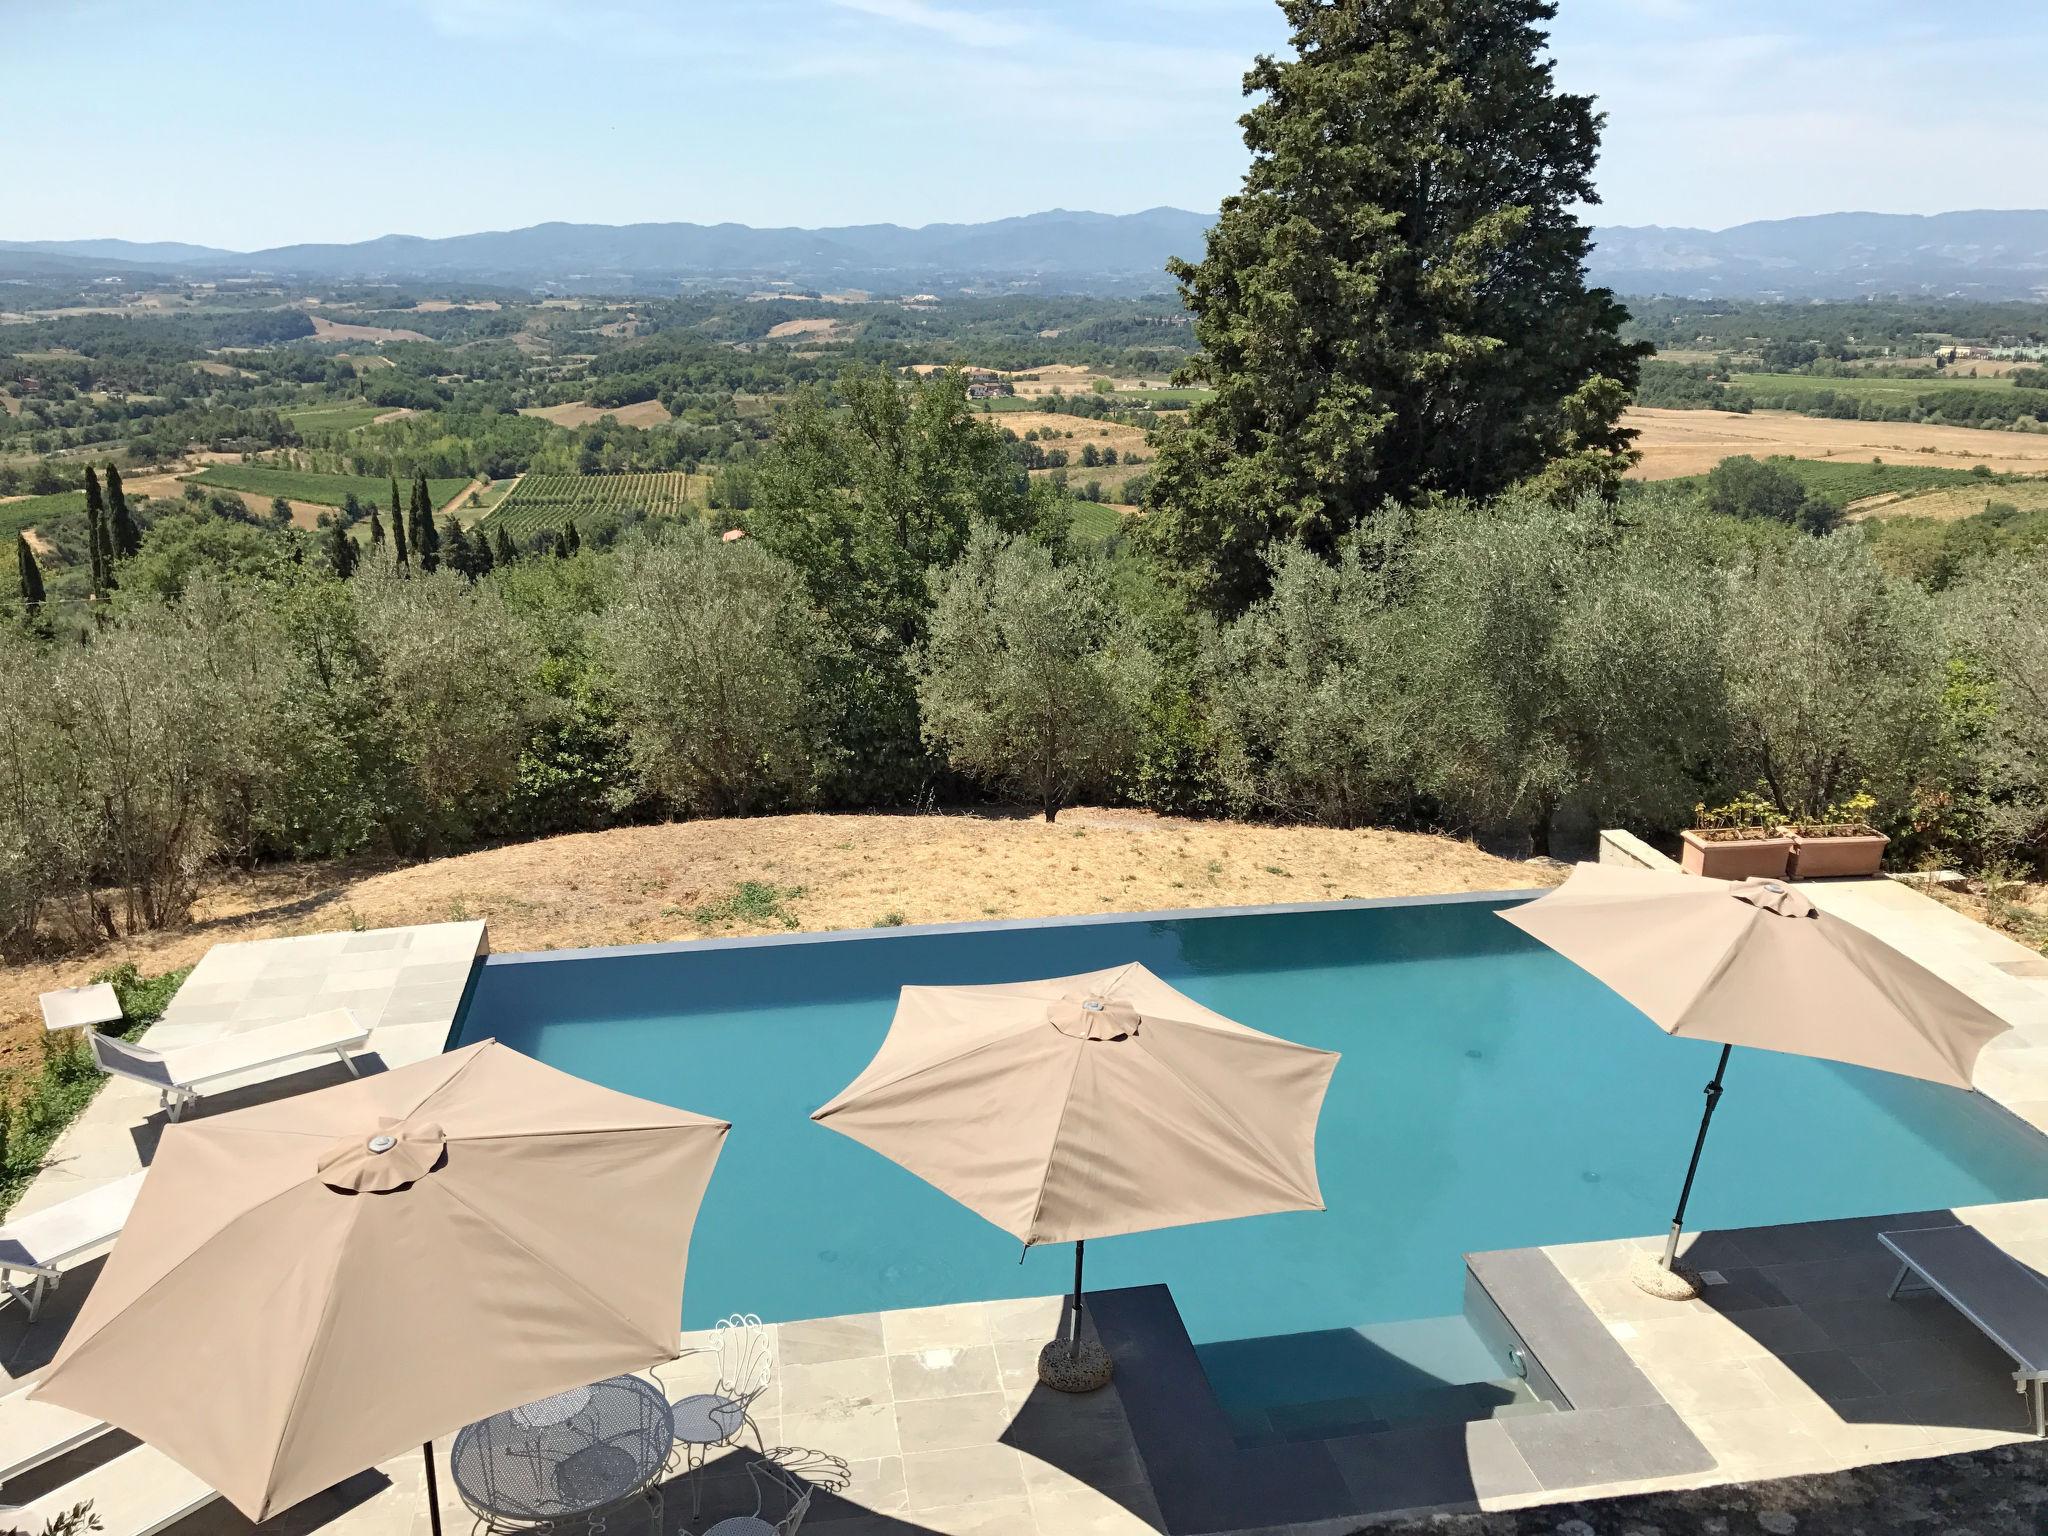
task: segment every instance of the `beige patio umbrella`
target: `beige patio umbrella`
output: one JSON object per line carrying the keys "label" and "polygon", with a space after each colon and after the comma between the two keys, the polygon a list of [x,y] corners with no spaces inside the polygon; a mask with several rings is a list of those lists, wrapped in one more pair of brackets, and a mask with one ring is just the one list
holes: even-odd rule
{"label": "beige patio umbrella", "polygon": [[1719,1042],[1722,1048],[1666,1247],[1662,1269],[1672,1271],[1685,1211],[1733,1045],[1838,1061],[1967,1089],[1981,1048],[2010,1026],[1965,994],[1869,933],[1817,909],[1805,895],[1783,882],[1753,879],[1740,882],[1582,863],[1561,887],[1538,899],[1498,914],[1604,982],[1669,1035]]}
{"label": "beige patio umbrella", "polygon": [[867,1069],[812,1117],[902,1165],[1027,1245],[1073,1240],[1077,1250],[1067,1353],[1078,1358],[1085,1240],[1242,1216],[1323,1208],[1314,1156],[1317,1119],[1338,1056],[1262,1033],[1207,1009],[1136,964],[1079,975],[999,985],[903,988],[890,1031]]}
{"label": "beige patio umbrella", "polygon": [[692,1226],[729,1125],[592,1085],[489,1041],[370,1078],[168,1128],[124,1232],[35,1395],[120,1426],[173,1457],[256,1521],[415,1445],[424,1446],[433,1505],[432,1437],[534,1399],[674,1358],[680,1346],[681,1296]]}

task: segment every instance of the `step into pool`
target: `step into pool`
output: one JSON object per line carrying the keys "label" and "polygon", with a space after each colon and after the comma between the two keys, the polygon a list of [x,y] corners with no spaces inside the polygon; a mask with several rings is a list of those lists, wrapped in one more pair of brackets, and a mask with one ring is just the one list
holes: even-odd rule
{"label": "step into pool", "polygon": [[[1139,961],[1208,1006],[1276,1035],[1342,1052],[1320,1125],[1318,1159],[1327,1209],[1100,1241],[1089,1248],[1090,1287],[1168,1284],[1220,1398],[1244,1437],[1296,1438],[1306,1421],[1390,1424],[1419,1416],[1517,1411],[1511,1372],[1461,1320],[1465,1252],[1656,1233],[1667,1224],[1717,1047],[1667,1038],[1612,993],[1496,916],[1516,895],[1241,912],[1094,919],[493,957],[480,967],[451,1044],[494,1038],[592,1081],[734,1122],[693,1241],[684,1325],[697,1328],[738,1309],[776,1320],[1061,1292],[1072,1276],[1069,1248],[1030,1251],[886,1160],[806,1118],[864,1067],[886,1030],[899,986],[1017,981]],[[1700,1226],[1769,1224],[2048,1196],[2048,1141],[1978,1096],[1864,1070],[1749,1050],[1735,1057],[1690,1212]]]}

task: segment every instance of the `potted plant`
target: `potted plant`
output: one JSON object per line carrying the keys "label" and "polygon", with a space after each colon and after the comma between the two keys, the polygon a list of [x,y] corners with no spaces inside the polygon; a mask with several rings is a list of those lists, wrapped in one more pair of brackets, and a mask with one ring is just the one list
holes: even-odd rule
{"label": "potted plant", "polygon": [[1860,792],[1845,801],[1829,805],[1820,821],[1788,824],[1782,829],[1794,838],[1790,874],[1797,879],[1868,876],[1879,874],[1888,837],[1869,824],[1867,818],[1876,807],[1873,796]]}
{"label": "potted plant", "polygon": [[1775,805],[1751,795],[1710,811],[1703,804],[1695,807],[1695,827],[1681,832],[1681,867],[1688,873],[1721,879],[1786,878],[1795,840],[1781,828],[1782,814]]}

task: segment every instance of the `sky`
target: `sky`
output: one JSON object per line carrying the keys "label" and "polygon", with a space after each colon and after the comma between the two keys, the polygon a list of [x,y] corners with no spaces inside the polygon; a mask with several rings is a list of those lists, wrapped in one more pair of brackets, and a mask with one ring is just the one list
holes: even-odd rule
{"label": "sky", "polygon": [[[0,238],[181,240],[240,249],[401,233],[438,236],[546,222],[731,221],[759,225],[972,221],[1061,207],[1124,213],[1161,205],[1212,210],[1243,175],[1241,74],[1255,53],[1284,48],[1286,25],[1272,0],[80,0],[0,0],[0,83],[12,132],[0,166]],[[1848,209],[1925,213],[1963,207],[2048,207],[2048,160],[2034,151],[2025,125],[2048,61],[2048,6],[2024,0],[1562,0],[1550,41],[1561,86],[1595,95],[1608,115],[1595,223],[1701,226]]]}

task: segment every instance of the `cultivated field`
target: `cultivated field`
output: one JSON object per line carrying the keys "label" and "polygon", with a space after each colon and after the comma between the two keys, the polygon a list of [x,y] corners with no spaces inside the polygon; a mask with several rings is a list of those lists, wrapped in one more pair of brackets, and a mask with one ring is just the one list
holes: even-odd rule
{"label": "cultivated field", "polygon": [[[185,478],[208,487],[245,492],[267,499],[278,496],[324,509],[342,506],[351,493],[366,507],[375,506],[388,510],[390,483],[385,477],[361,477],[303,471],[261,465],[215,464]],[[464,490],[470,483],[465,477],[429,480],[429,493],[437,508]],[[401,499],[406,495],[406,486],[401,480]]]}
{"label": "cultivated field", "polygon": [[[131,960],[147,974],[193,963],[214,943],[348,928],[486,918],[494,951],[510,951],[876,925],[1272,903],[1510,888],[1555,882],[1551,870],[1492,857],[1463,841],[1414,833],[1178,821],[1135,811],[1074,809],[1049,826],[1035,816],[848,814],[708,820],[564,836],[407,866],[383,858],[300,865],[222,876],[203,891],[192,928],[126,939],[86,958],[0,968],[0,1038],[33,1044],[42,1033],[32,1015],[37,991],[83,981],[101,967]],[[744,881],[770,888],[782,917],[733,922],[716,911]]]}
{"label": "cultivated field", "polygon": [[614,475],[525,475],[480,524],[493,533],[502,528],[515,538],[529,538],[545,529],[560,531],[569,520],[585,520],[604,513],[640,509],[655,515],[677,515],[685,511],[691,491],[704,489],[705,477],[680,473],[647,473]]}
{"label": "cultivated field", "polygon": [[526,407],[519,414],[540,418],[560,427],[572,429],[592,424],[607,417],[615,419],[620,425],[643,428],[658,426],[671,420],[670,412],[658,399],[615,407],[599,407],[583,402],[562,404],[546,407]]}
{"label": "cultivated field", "polygon": [[368,326],[332,321],[319,314],[310,314],[310,318],[315,329],[315,339],[323,341],[345,341],[377,344],[396,341],[410,341],[425,342],[431,338],[415,330]]}
{"label": "cultivated field", "polygon": [[1941,426],[1823,419],[1778,412],[1758,412],[1747,415],[1708,411],[1632,408],[1624,423],[1640,433],[1636,443],[1644,458],[1630,473],[1637,479],[1665,479],[1708,472],[1725,457],[1786,455],[1808,459],[1883,457],[1888,462],[1968,468],[1981,462],[2000,472],[2048,472],[2048,435]]}
{"label": "cultivated field", "polygon": [[318,432],[345,432],[376,422],[387,413],[381,407],[349,402],[345,403],[325,403],[284,412],[285,417],[299,433]]}
{"label": "cultivated field", "polygon": [[[1098,480],[1113,497],[1127,480],[1148,470],[1152,454],[1146,445],[1144,430],[1121,423],[1071,416],[1059,413],[1015,410],[1001,413],[991,418],[994,424],[1022,437],[1030,430],[1039,430],[1044,448],[1064,450],[1068,456],[1067,479],[1076,488],[1092,480]],[[1082,448],[1091,443],[1099,449],[1115,448],[1120,462],[1113,466],[1088,467],[1081,463]],[[1123,462],[1134,451],[1145,461],[1135,465]],[[1034,477],[1050,476],[1052,469],[1033,471]]]}
{"label": "cultivated field", "polygon": [[769,329],[766,334],[769,339],[783,339],[807,337],[819,340],[834,339],[843,329],[840,321],[827,317],[811,317],[780,322]]}
{"label": "cultivated field", "polygon": [[2008,505],[2022,511],[2048,510],[2048,478],[1965,483],[1916,494],[1881,496],[1851,504],[1848,514],[1851,519],[1900,516],[1951,521],[1979,514],[1992,504]]}

